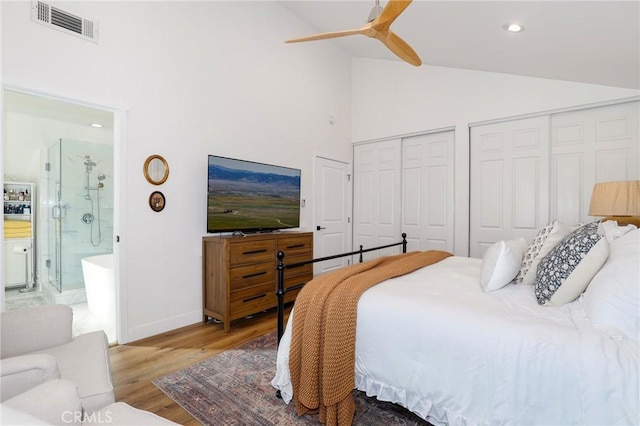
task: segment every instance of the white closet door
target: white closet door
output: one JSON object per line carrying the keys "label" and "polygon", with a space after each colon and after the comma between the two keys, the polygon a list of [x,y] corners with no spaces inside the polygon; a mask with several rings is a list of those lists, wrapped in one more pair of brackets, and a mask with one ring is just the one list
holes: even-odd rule
{"label": "white closet door", "polygon": [[454,170],[453,163],[454,131],[446,131],[437,133],[415,136],[402,139],[402,232],[407,233],[408,245],[408,251],[436,249],[453,252],[453,236],[454,226],[453,203],[453,192]]}
{"label": "white closet door", "polygon": [[[353,229],[354,241],[353,250],[357,250],[361,244],[366,248],[389,244],[400,241],[400,220],[401,192],[400,165],[401,161],[400,152],[401,144],[399,139],[391,140],[359,145],[354,146],[354,218]],[[400,249],[395,248],[387,250],[384,254],[399,253]],[[381,253],[370,254],[365,259],[377,258]]]}
{"label": "white closet door", "polygon": [[548,222],[549,202],[549,157],[549,116],[543,116],[472,127],[470,138],[470,257],[481,257],[489,246],[497,241],[523,237],[529,241],[537,234],[538,230]]}
{"label": "white closet door", "polygon": [[591,221],[597,219],[587,216],[592,189],[596,182],[640,179],[639,160],[639,102],[626,103],[552,115],[551,127],[552,131],[551,160],[551,217],[556,218],[565,223],[572,224]]}

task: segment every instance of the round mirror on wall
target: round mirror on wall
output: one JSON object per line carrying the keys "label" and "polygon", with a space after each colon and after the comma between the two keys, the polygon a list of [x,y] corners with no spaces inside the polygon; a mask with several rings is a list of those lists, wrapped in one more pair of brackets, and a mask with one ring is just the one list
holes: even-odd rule
{"label": "round mirror on wall", "polygon": [[164,183],[167,179],[169,174],[169,167],[167,162],[162,156],[158,155],[150,155],[146,160],[144,164],[143,169],[144,175],[148,182],[155,185],[159,185]]}

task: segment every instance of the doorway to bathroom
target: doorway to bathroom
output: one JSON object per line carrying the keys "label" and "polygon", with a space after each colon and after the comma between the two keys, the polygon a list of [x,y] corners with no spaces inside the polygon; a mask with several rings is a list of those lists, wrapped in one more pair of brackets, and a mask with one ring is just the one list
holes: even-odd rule
{"label": "doorway to bathroom", "polygon": [[[5,88],[4,93],[4,111],[3,182],[5,186],[13,182],[29,182],[34,188],[31,209],[33,228],[33,243],[28,249],[33,252],[31,270],[22,284],[14,282],[9,287],[7,279],[3,277],[5,310],[38,304],[57,303],[70,305],[74,311],[74,333],[78,334],[99,329],[104,329],[110,342],[116,342],[116,288],[113,257],[115,204],[114,165],[114,112],[75,103]],[[7,255],[7,235],[5,222],[5,242],[4,271],[11,269]]]}

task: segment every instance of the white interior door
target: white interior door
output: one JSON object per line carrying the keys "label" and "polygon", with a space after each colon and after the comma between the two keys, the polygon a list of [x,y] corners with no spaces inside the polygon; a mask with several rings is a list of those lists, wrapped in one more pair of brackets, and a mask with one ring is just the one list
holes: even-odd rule
{"label": "white interior door", "polygon": [[[399,139],[390,140],[359,145],[354,146],[354,221],[353,225],[354,239],[354,250],[358,249],[361,244],[365,249],[393,243],[400,241],[401,227],[401,144]],[[386,250],[369,253],[363,257],[368,260],[385,254],[399,253],[400,249],[395,247]]]}
{"label": "white interior door", "polygon": [[589,218],[588,211],[592,189],[596,182],[627,180],[636,180],[640,178],[639,143],[639,102],[625,103],[552,115],[551,128],[552,132],[551,159],[551,217],[569,224],[592,221],[597,218]]}
{"label": "white interior door", "polygon": [[402,232],[407,233],[408,251],[441,250],[453,252],[454,222],[453,202],[454,160],[453,152],[454,142],[454,130],[402,138]]}
{"label": "white interior door", "polygon": [[640,179],[639,101],[629,102],[484,125],[471,128],[470,237],[470,254],[474,257],[481,257],[487,247],[497,240],[524,237],[530,240],[546,222],[556,219],[567,224],[583,223],[596,219],[588,217],[588,208],[593,187],[598,182]]}
{"label": "white interior door", "polygon": [[[349,167],[347,163],[316,156],[314,162],[314,257],[324,257],[351,251],[350,243],[351,239],[350,206],[350,180]],[[350,257],[343,257],[314,264],[314,275],[320,274],[349,264]]]}
{"label": "white interior door", "polygon": [[498,241],[523,237],[530,241],[549,220],[549,115],[471,127],[470,140],[470,257],[481,257],[489,246]]}

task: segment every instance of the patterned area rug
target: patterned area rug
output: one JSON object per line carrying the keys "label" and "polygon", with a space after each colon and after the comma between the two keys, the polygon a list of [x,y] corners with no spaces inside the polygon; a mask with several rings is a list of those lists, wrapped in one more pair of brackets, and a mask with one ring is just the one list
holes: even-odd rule
{"label": "patterned area rug", "polygon": [[[204,425],[319,425],[318,415],[297,416],[292,402],[288,405],[275,396],[275,390],[270,383],[275,374],[276,356],[276,336],[275,332],[255,339],[243,345],[207,359],[190,367],[157,379],[152,382],[178,404]],[[356,406],[356,414],[353,424],[365,426],[378,425],[430,425],[402,407],[367,397],[363,392],[354,391]]]}

